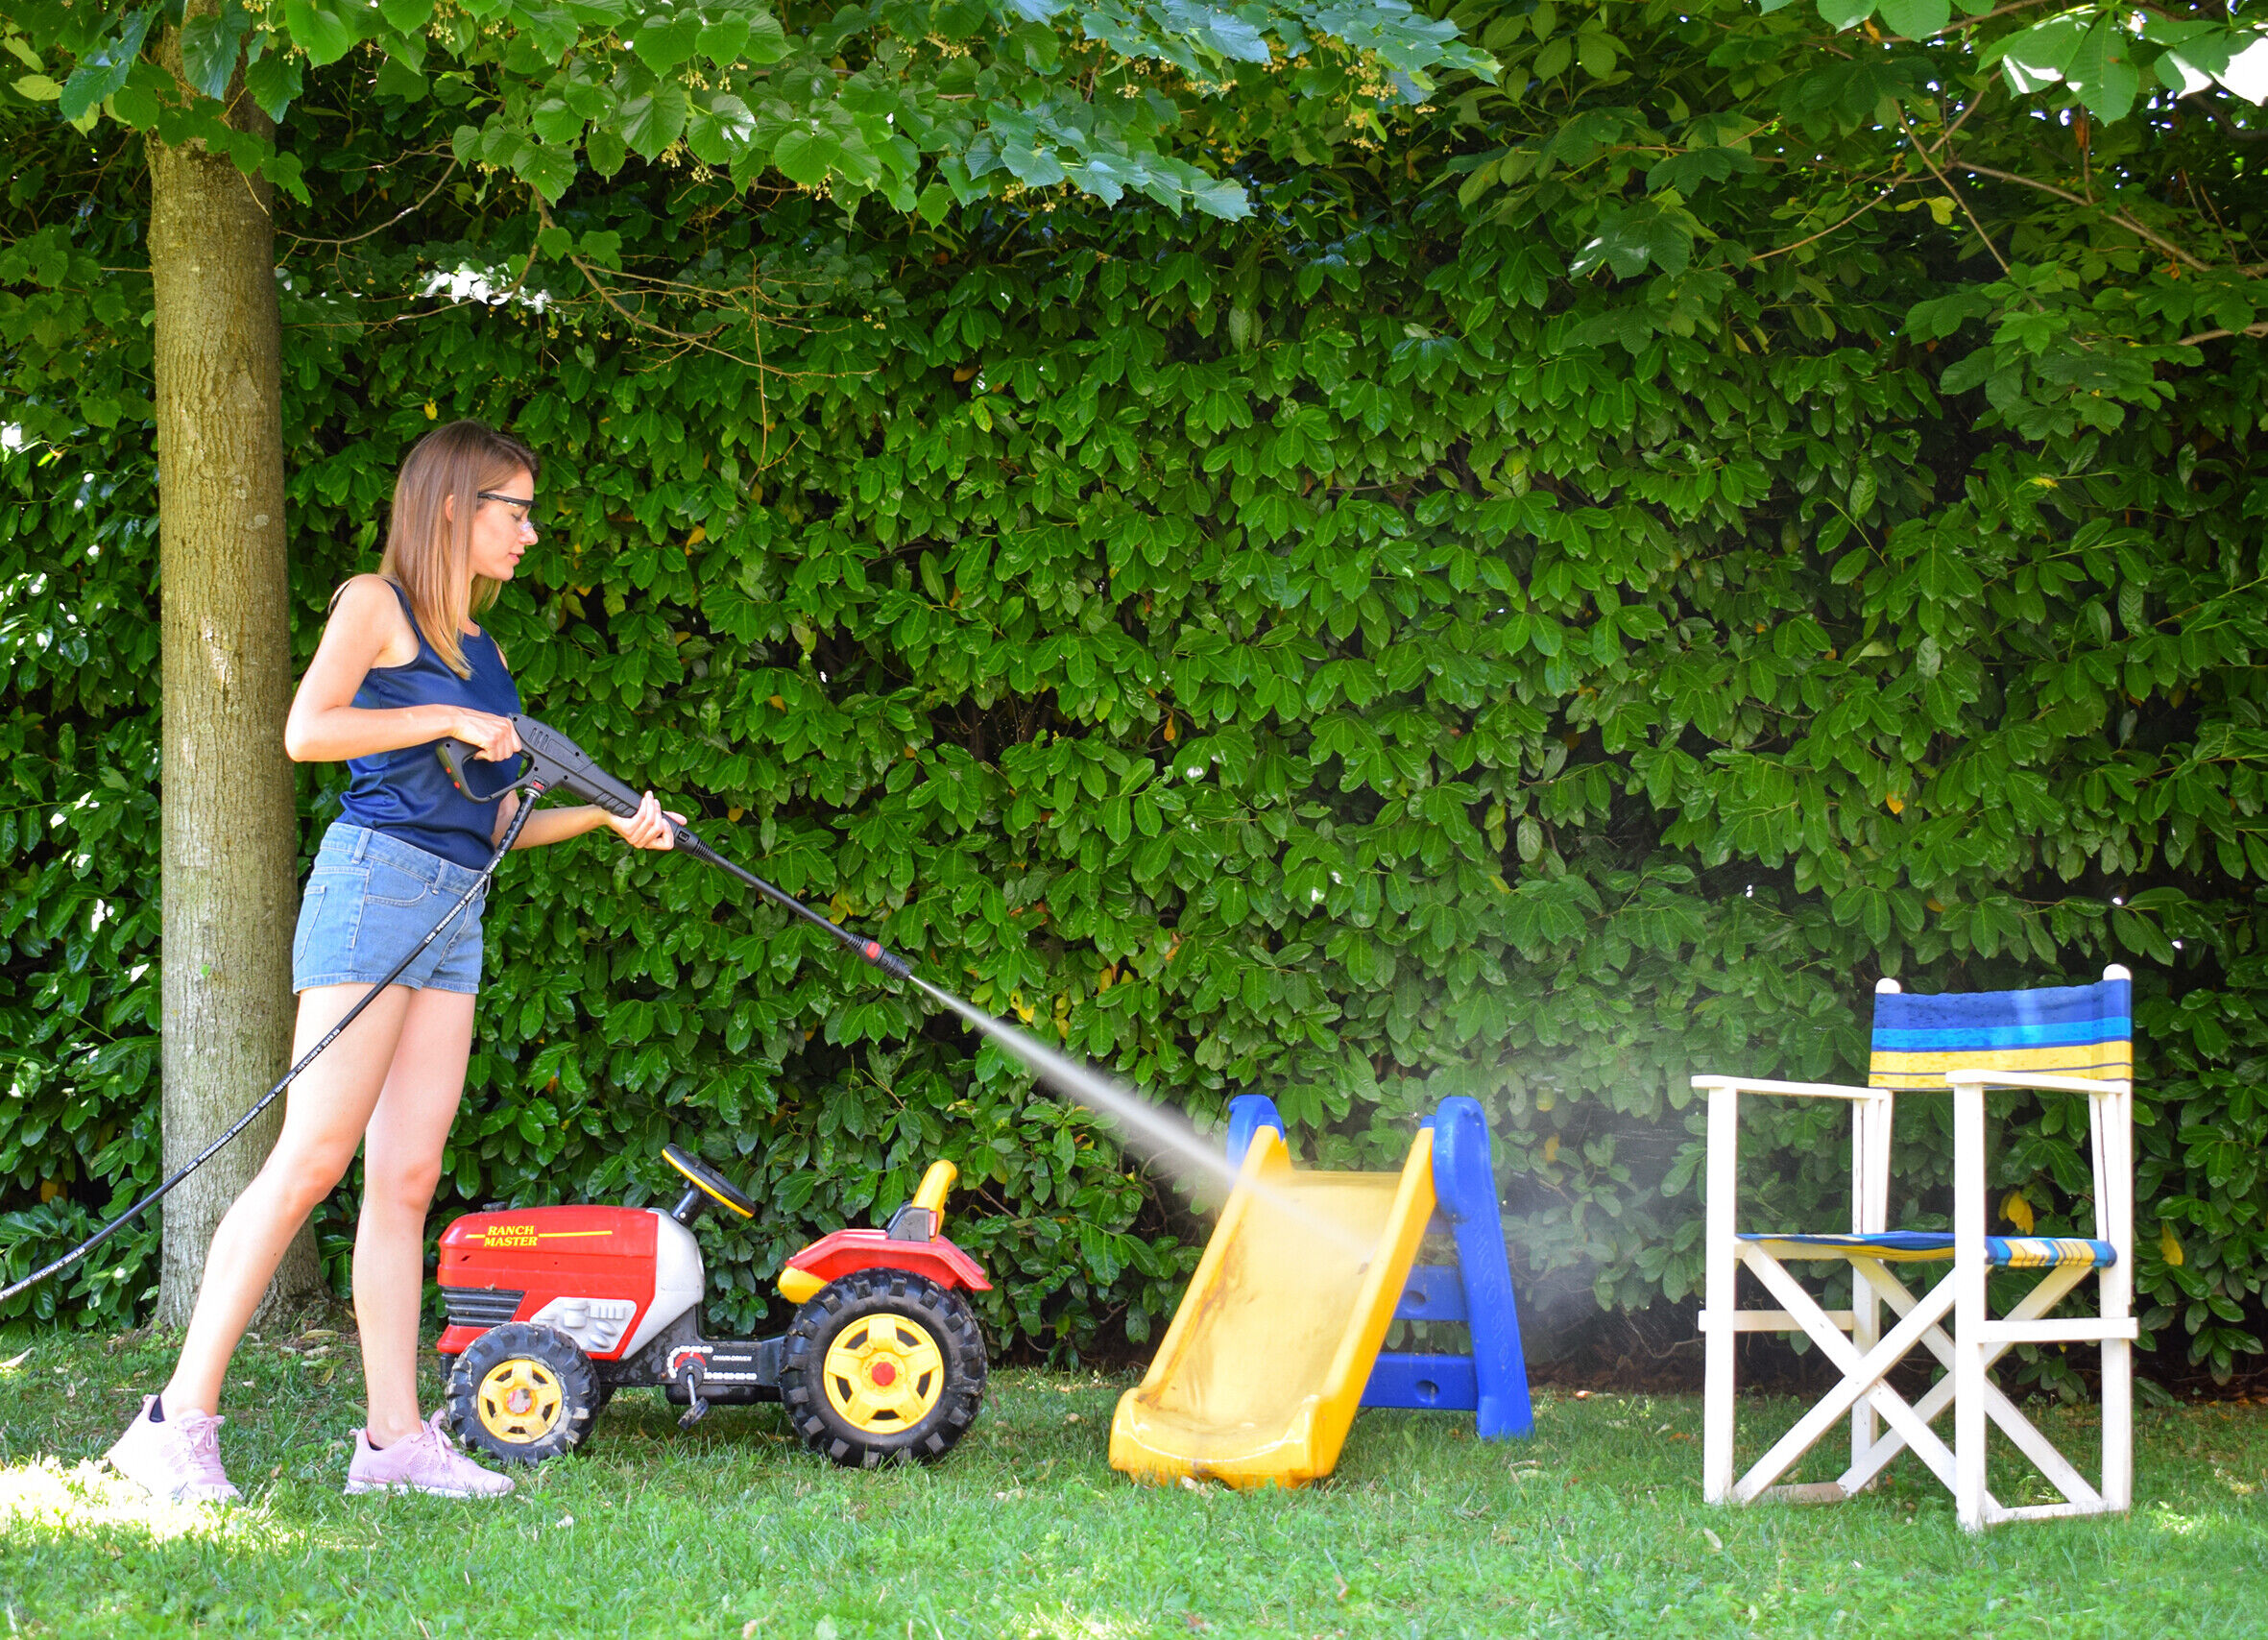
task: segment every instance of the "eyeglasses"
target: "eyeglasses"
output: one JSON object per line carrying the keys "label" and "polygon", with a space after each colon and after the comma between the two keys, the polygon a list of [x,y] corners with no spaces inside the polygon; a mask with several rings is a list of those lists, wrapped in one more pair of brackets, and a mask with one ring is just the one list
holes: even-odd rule
{"label": "eyeglasses", "polygon": [[518,509],[519,521],[526,525],[530,520],[529,516],[535,501],[535,497],[520,497],[499,493],[484,491],[477,493],[476,499],[495,502]]}

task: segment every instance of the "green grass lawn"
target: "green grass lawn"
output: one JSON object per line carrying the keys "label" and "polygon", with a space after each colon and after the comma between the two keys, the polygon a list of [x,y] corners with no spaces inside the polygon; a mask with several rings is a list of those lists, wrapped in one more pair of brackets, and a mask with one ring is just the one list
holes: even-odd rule
{"label": "green grass lawn", "polygon": [[[11,1634],[645,1635],[856,1637],[1227,1635],[1420,1636],[1773,1634],[2227,1636],[2268,1632],[2268,1411],[2217,1407],[2139,1412],[2139,1503],[2129,1518],[2009,1527],[1974,1541],[1956,1529],[1949,1500],[1909,1457],[1875,1494],[1842,1507],[1712,1509],[1701,1504],[1698,1398],[1543,1393],[1532,1441],[1483,1445],[1451,1414],[1365,1413],[1332,1483],[1299,1493],[1136,1488],[1106,1467],[1107,1430],[1121,1381],[1036,1372],[997,1374],[985,1414],[962,1447],[935,1469],[839,1473],[802,1452],[773,1408],[720,1410],[688,1434],[651,1392],[624,1392],[581,1457],[534,1472],[500,1505],[341,1496],[360,1374],[340,1343],[311,1357],[271,1342],[246,1346],[223,1450],[250,1503],[233,1509],[153,1505],[92,1462],[171,1360],[161,1344],[16,1332],[0,1373],[0,1605]],[[2050,1435],[2085,1449],[2085,1418],[2049,1415]],[[1749,1409],[1759,1435],[1796,1409],[1764,1402]]]}

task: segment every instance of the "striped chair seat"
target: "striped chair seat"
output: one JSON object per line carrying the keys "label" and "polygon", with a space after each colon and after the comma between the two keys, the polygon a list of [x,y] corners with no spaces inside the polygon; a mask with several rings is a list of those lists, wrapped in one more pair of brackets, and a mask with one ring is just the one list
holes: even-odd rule
{"label": "striped chair seat", "polygon": [[[1955,1240],[1952,1232],[1888,1231],[1865,1235],[1844,1234],[1739,1233],[1739,1241],[1758,1242],[1776,1259],[1816,1259],[1868,1257],[1889,1262],[1921,1262],[1952,1259]],[[1985,1237],[1989,1264],[1998,1268],[2036,1269],[2079,1265],[2102,1268],[2115,1264],[2115,1250],[2109,1242],[2077,1238]]]}

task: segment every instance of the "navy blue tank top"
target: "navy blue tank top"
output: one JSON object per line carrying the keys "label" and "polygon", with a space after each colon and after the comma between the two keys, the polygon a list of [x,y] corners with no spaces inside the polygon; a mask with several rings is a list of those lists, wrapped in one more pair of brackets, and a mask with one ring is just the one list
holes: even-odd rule
{"label": "navy blue tank top", "polygon": [[[494,832],[500,800],[477,804],[455,789],[432,741],[348,761],[352,780],[344,797],[343,820],[377,831],[477,872],[495,854]],[[357,709],[379,710],[436,704],[465,707],[500,716],[520,711],[520,697],[494,639],[485,633],[461,639],[462,654],[471,669],[470,678],[461,678],[443,662],[420,629],[404,590],[389,582],[419,642],[418,657],[402,665],[370,668],[351,704]]]}

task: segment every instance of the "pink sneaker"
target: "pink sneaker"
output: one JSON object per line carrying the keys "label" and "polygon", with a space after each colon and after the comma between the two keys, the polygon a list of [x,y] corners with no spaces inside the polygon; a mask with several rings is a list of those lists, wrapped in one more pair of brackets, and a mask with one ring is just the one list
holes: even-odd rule
{"label": "pink sneaker", "polygon": [[445,1428],[446,1409],[439,1411],[416,1433],[380,1451],[370,1446],[366,1431],[357,1432],[356,1447],[344,1491],[350,1495],[383,1491],[412,1491],[451,1498],[493,1497],[508,1494],[516,1488],[512,1478],[484,1469],[461,1453]]}
{"label": "pink sneaker", "polygon": [[159,1398],[146,1397],[134,1421],[107,1454],[108,1460],[121,1474],[157,1498],[178,1501],[239,1502],[241,1495],[226,1476],[217,1450],[217,1433],[226,1419],[191,1411],[169,1413],[161,1423],[151,1419]]}

